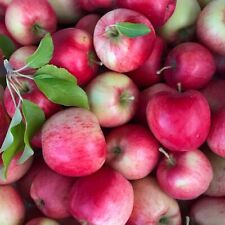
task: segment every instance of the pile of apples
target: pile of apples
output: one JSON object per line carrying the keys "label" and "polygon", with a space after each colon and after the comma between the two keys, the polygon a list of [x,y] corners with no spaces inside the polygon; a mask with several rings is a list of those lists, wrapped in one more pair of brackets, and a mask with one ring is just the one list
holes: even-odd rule
{"label": "pile of apples", "polygon": [[[0,69],[1,73],[0,100],[0,176],[0,225],[183,225],[223,225],[225,220],[225,0],[25,0],[0,0]],[[51,42],[54,47],[51,52]]]}

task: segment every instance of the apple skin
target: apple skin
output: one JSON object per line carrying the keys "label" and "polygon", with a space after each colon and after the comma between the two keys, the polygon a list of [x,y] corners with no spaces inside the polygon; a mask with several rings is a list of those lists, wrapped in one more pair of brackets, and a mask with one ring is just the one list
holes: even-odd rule
{"label": "apple skin", "polygon": [[47,218],[43,217],[38,217],[40,218],[35,218],[30,220],[30,221],[25,224],[26,225],[60,225],[58,222],[52,219],[45,217]]}
{"label": "apple skin", "polygon": [[189,89],[199,89],[204,87],[212,78],[216,70],[216,66],[213,55],[211,53],[207,48],[200,44],[193,42],[185,42],[187,43],[182,43],[178,45],[169,52],[166,59],[165,66],[171,66],[172,68],[164,70],[164,77],[167,84],[175,88],[180,84],[182,89],[186,90]]}
{"label": "apple skin", "polygon": [[84,176],[93,173],[101,168],[105,161],[106,157],[106,142],[98,121],[95,115],[91,112],[85,109],[77,108],[69,108],[55,114],[47,120],[42,129],[42,149],[44,160],[50,168],[60,174],[67,176]]}
{"label": "apple skin", "polygon": [[165,41],[169,43],[174,45],[185,41],[190,41],[193,37],[195,32],[196,22],[198,18],[198,16],[201,11],[201,9],[199,5],[197,0],[177,0],[176,7],[172,15],[168,20],[163,26],[159,28],[158,33]]}
{"label": "apple skin", "polygon": [[[37,43],[44,35],[44,34],[48,32],[53,33],[56,29],[57,20],[55,13],[50,5],[47,0],[40,0],[34,3],[33,0],[13,0],[7,8],[5,15],[5,21],[7,29],[15,40],[22,45],[31,45]],[[42,27],[40,29],[36,27]]]}
{"label": "apple skin", "polygon": [[225,198],[219,198],[207,197],[203,197],[205,198],[198,199],[191,208],[190,212],[190,216],[191,224],[207,225],[221,225],[221,222],[225,220],[224,207],[225,209]]}
{"label": "apple skin", "polygon": [[107,152],[106,163],[111,167],[120,172],[123,176],[129,180],[133,180],[140,179],[148,175],[155,167],[158,161],[159,157],[159,145],[158,143],[148,129],[140,125],[136,124],[127,124],[113,129],[107,134],[106,138],[107,148]]}
{"label": "apple skin", "polygon": [[82,224],[86,224],[105,225],[124,225],[130,217],[132,210],[134,197],[132,185],[119,173],[112,169],[108,167],[103,167],[95,173],[84,177],[78,178],[73,187],[71,193],[70,211],[73,216]]}
{"label": "apple skin", "polygon": [[159,82],[161,80],[161,76],[156,72],[161,68],[162,58],[163,54],[166,47],[166,45],[163,39],[159,37],[156,37],[156,38],[153,49],[150,55],[143,65],[142,65],[137,69],[128,73],[132,80],[136,83],[139,88],[143,88],[148,87],[154,84]]}
{"label": "apple skin", "polygon": [[211,80],[204,88],[200,90],[201,92],[207,100],[209,104],[210,108],[212,112],[215,112],[224,107],[225,107],[225,98],[224,100],[225,92],[225,80],[219,79],[213,79],[215,80]]}
{"label": "apple skin", "polygon": [[[134,190],[134,205],[132,213],[126,225],[145,225],[147,224],[156,225],[160,224],[181,225],[181,216],[178,204],[176,200],[172,198],[161,189],[158,184],[154,177],[146,177],[132,182],[132,186]],[[163,222],[165,220],[168,222]]]}
{"label": "apple skin", "polygon": [[53,37],[54,49],[53,56],[50,63],[55,65],[59,67],[62,67],[66,69],[76,77],[79,85],[85,85],[97,74],[98,66],[96,62],[96,58],[93,47],[92,38],[86,31],[74,28],[66,28],[58,31],[53,34],[52,39]]}
{"label": "apple skin", "polygon": [[147,120],[151,131],[161,144],[167,148],[172,151],[187,151],[196,149],[206,141],[209,132],[210,126],[210,109],[208,104],[206,100],[202,94],[198,91],[194,90],[190,90],[182,93],[178,92],[175,93],[171,92],[164,92],[158,93],[152,97],[147,106],[146,112],[147,116]]}
{"label": "apple skin", "polygon": [[53,171],[46,166],[42,168],[34,178],[31,185],[30,192],[31,197],[37,206],[42,212],[45,216],[56,219],[70,217],[69,208],[69,193],[75,180],[74,178],[63,176]]}
{"label": "apple skin", "polygon": [[209,134],[207,139],[207,143],[211,150],[216,154],[224,158],[225,158],[225,107],[222,108],[212,115],[212,120],[210,129]]}
{"label": "apple skin", "polygon": [[21,197],[14,187],[10,185],[1,185],[0,188],[0,200],[1,204],[0,219],[0,224],[3,225],[19,225],[23,223],[25,215],[25,209],[23,201]]}
{"label": "apple skin", "polygon": [[[135,11],[122,8],[121,8],[110,11],[101,17],[98,21],[95,28],[94,35],[94,46],[97,54],[102,63],[109,69],[119,73],[128,72],[136,69],[140,66],[146,61],[150,54],[153,48],[155,39],[155,32],[153,27],[149,20],[141,14]],[[151,30],[148,34],[134,38],[129,38],[124,35],[119,33],[117,29],[114,25],[120,22],[140,23],[145,24]]]}
{"label": "apple skin", "polygon": [[91,110],[96,116],[98,118],[99,122],[102,127],[113,127],[125,124],[127,122],[134,116],[137,107],[139,91],[137,87],[133,81],[127,76],[123,74],[118,73],[109,71],[99,75],[90,82],[86,88],[86,92],[88,96]]}
{"label": "apple skin", "polygon": [[93,38],[94,32],[94,30],[96,25],[98,21],[101,17],[100,14],[89,14],[84,16],[76,23],[76,24],[75,28],[87,31]]}
{"label": "apple skin", "polygon": [[187,200],[194,199],[198,197],[206,191],[213,177],[213,171],[210,162],[203,152],[197,149],[192,151],[180,152],[174,152],[170,154],[170,159],[166,158],[162,159],[157,168],[156,175],[158,181],[161,188],[166,192],[173,198],[183,200]]}
{"label": "apple skin", "polygon": [[163,25],[170,18],[174,11],[176,6],[176,0],[160,0],[156,1],[152,0],[117,0],[117,5],[122,8],[126,8],[134,10],[146,16],[152,23],[154,27],[158,27]]}
{"label": "apple skin", "polygon": [[209,3],[207,5],[202,11],[199,16],[197,23],[197,35],[200,41],[211,50],[216,53],[225,56],[225,40],[224,33],[225,35],[224,22],[224,18],[225,2],[222,0],[215,0],[217,1],[212,1]]}
{"label": "apple skin", "polygon": [[[61,106],[56,104],[52,102],[39,90],[34,81],[29,79],[19,78],[20,81],[26,90],[25,91],[20,89],[20,93],[23,98],[28,100],[36,104],[44,111],[45,115],[47,118],[49,117],[61,109]],[[5,88],[4,97],[4,104],[7,112],[10,117],[12,118],[15,112],[15,107],[11,96],[8,87]],[[15,94],[15,99],[18,104],[19,99],[20,98],[16,95]]]}
{"label": "apple skin", "polygon": [[102,10],[104,9],[108,11],[111,9],[113,9],[115,7],[116,3],[117,0],[78,0],[79,4],[83,10],[90,12],[92,12],[98,10]]}
{"label": "apple skin", "polygon": [[41,132],[42,132],[40,128],[34,135],[31,140],[30,142],[33,148],[37,149],[41,149],[42,148],[41,137]]}

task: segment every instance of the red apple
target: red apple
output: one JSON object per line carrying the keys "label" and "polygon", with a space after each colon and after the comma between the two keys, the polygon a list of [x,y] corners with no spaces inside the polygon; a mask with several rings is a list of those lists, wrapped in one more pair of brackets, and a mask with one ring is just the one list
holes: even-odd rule
{"label": "red apple", "polygon": [[30,220],[30,221],[25,224],[26,225],[60,225],[58,222],[52,219],[45,217],[38,217],[40,218],[35,218]]}
{"label": "red apple", "polygon": [[192,150],[194,151],[178,152],[174,152],[169,155],[169,157],[165,157],[160,163],[157,169],[157,179],[161,188],[171,196],[171,197],[176,199],[187,200],[196,198],[202,194],[208,189],[209,185],[212,180],[213,176],[213,171],[210,162],[207,158],[204,153],[199,150]]}
{"label": "red apple", "polygon": [[59,174],[51,170],[46,166],[42,168],[34,178],[31,185],[30,192],[31,197],[34,201],[36,205],[43,213],[45,215],[49,217],[57,219],[61,218],[65,218],[70,216],[69,209],[69,193],[75,180],[74,178],[66,177]]}
{"label": "red apple", "polygon": [[47,32],[53,33],[56,29],[56,24],[57,22],[55,13],[50,5],[47,0],[39,0],[34,3],[33,0],[14,0],[8,5],[5,15],[5,20],[6,26],[8,30],[14,39],[19,43],[23,45],[29,45],[37,43]]}
{"label": "red apple", "polygon": [[158,73],[157,75],[157,71],[161,68],[162,56],[166,46],[164,41],[162,38],[158,37],[157,37],[155,41],[153,49],[150,55],[143,65],[142,65],[137,69],[133,71],[132,71],[128,74],[131,78],[137,85],[139,88],[148,87],[160,81],[161,79],[161,77]]}
{"label": "red apple", "polygon": [[154,27],[158,27],[163,25],[170,17],[173,13],[175,9],[176,5],[176,0],[156,0],[158,1],[152,0],[118,0],[118,6],[121,7],[131,9],[141,13],[147,17],[152,23]]}
{"label": "red apple", "polygon": [[106,72],[99,75],[89,83],[86,89],[89,99],[90,106],[91,110],[97,117],[101,126],[106,127],[113,127],[118,126],[124,124],[130,120],[134,115],[137,107],[138,97],[139,92],[134,82],[127,76],[119,73],[111,72]]}
{"label": "red apple", "polygon": [[208,136],[207,141],[208,145],[213,152],[222,157],[225,157],[225,107],[222,108],[212,115],[212,119],[210,131]]}
{"label": "red apple", "polygon": [[224,211],[225,205],[225,198],[221,198],[203,197],[205,198],[198,199],[195,203],[191,208],[190,216],[191,224],[208,225],[221,225],[224,223],[221,221],[225,221],[225,215]]}
{"label": "red apple", "polygon": [[62,67],[66,69],[76,77],[79,85],[85,85],[89,81],[95,76],[97,72],[98,66],[96,62],[96,58],[93,47],[92,41],[92,37],[85,31],[79,29],[73,28],[65,28],[67,29],[62,29],[58,31],[53,34],[54,50],[53,56],[51,60],[51,63],[59,67]]}
{"label": "red apple", "polygon": [[158,93],[152,97],[148,104],[146,112],[148,124],[151,130],[160,143],[170,150],[175,151],[184,151],[193,150],[197,148],[205,142],[209,132],[210,126],[210,109],[208,104],[206,100],[203,95],[199,92],[195,90],[190,90],[182,93],[178,92],[164,92]]}
{"label": "red apple", "polygon": [[175,225],[181,225],[181,217],[179,207],[177,201],[165,193],[159,186],[155,179],[151,177],[148,177],[141,179],[131,182],[134,190],[134,205],[133,210],[128,222],[125,224],[130,225],[145,225],[149,224],[154,225],[162,225],[166,224]]}
{"label": "red apple", "polygon": [[126,178],[130,180],[140,179],[148,175],[153,170],[156,165],[158,161],[159,155],[159,150],[158,152],[159,145],[153,136],[148,130],[148,129],[137,124],[126,124],[122,126],[115,128],[108,133],[106,137],[107,149],[107,153],[106,162],[109,166],[113,168],[122,174]]}
{"label": "red apple", "polygon": [[132,210],[133,206],[133,202],[134,196],[132,187],[130,183],[119,173],[108,167],[104,167],[95,173],[85,177],[79,178],[75,183],[72,189],[71,196],[70,209],[71,213],[79,222],[83,224],[108,225],[124,225],[130,217]]}
{"label": "red apple", "polygon": [[[94,33],[94,46],[97,54],[99,58],[106,67],[111,70],[118,72],[128,72],[136,69],[140,66],[146,61],[150,54],[153,48],[155,39],[155,32],[153,27],[149,20],[141,14],[135,11],[121,8],[110,11],[100,18],[96,25]],[[145,35],[132,38],[126,36],[121,33],[118,29],[117,24],[121,22],[140,23],[146,25],[150,29],[149,33]]]}
{"label": "red apple", "polygon": [[115,6],[115,2],[117,1],[113,0],[78,0],[79,3],[82,9],[90,12],[97,10],[102,9],[108,10],[114,8]]}
{"label": "red apple", "polygon": [[171,68],[164,70],[164,77],[167,83],[171,86],[176,88],[179,83],[182,89],[199,89],[203,87],[208,84],[211,79],[216,71],[216,67],[215,62],[213,56],[208,49],[204,47],[204,46],[194,42],[187,42],[178,45],[170,51],[165,62],[165,66]]}
{"label": "red apple", "polygon": [[105,161],[106,155],[106,144],[105,139],[96,117],[93,113],[85,109],[77,108],[69,108],[55,114],[44,124],[42,131],[42,150],[44,159],[48,166],[58,173],[67,176],[83,176],[91,174],[100,169]]}
{"label": "red apple", "polygon": [[42,130],[40,128],[34,135],[31,140],[31,144],[33,148],[40,149],[42,148],[41,138],[41,134]]}

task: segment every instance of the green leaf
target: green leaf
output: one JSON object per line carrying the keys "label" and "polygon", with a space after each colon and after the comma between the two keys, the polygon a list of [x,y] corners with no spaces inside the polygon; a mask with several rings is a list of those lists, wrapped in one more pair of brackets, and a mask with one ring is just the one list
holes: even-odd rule
{"label": "green leaf", "polygon": [[2,51],[4,56],[8,59],[15,50],[16,49],[15,45],[11,39],[6,35],[0,34],[0,48]]}
{"label": "green leaf", "polygon": [[36,68],[34,69],[40,68],[40,67],[45,65],[48,64],[52,57],[54,48],[52,39],[50,34],[49,33],[45,35],[40,42],[40,43],[37,49],[31,56],[27,58],[27,65],[25,66],[32,68]]}
{"label": "green leaf", "polygon": [[147,25],[140,23],[121,22],[117,23],[115,25],[119,32],[126,36],[131,38],[141,36],[143,36],[151,32],[151,30]]}
{"label": "green leaf", "polygon": [[37,105],[29,101],[24,99],[22,105],[22,110],[25,122],[25,126],[24,141],[25,147],[22,155],[19,160],[19,163],[23,163],[34,154],[33,150],[30,144],[30,141],[31,139],[38,130],[40,129],[43,124],[45,120],[45,115],[42,109]]}

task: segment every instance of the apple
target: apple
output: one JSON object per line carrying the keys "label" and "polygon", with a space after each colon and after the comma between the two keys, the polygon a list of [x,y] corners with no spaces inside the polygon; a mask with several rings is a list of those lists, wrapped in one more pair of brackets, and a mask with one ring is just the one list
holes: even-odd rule
{"label": "apple", "polygon": [[100,14],[88,14],[84,16],[76,23],[76,24],[75,28],[79,29],[84,30],[87,32],[93,37],[95,27],[98,21],[101,17]]}
{"label": "apple", "polygon": [[140,88],[148,87],[154,84],[159,82],[161,80],[161,76],[156,72],[160,69],[162,61],[162,57],[166,46],[164,41],[161,37],[156,37],[156,38],[153,49],[150,55],[143,65],[142,64],[139,68],[128,73],[128,74],[131,78],[137,85]]}
{"label": "apple", "polygon": [[10,185],[1,185],[0,188],[0,205],[1,209],[0,214],[0,224],[3,225],[19,225],[23,223],[25,215],[25,209],[23,201],[21,197],[14,187]]}
{"label": "apple", "polygon": [[60,24],[70,24],[74,23],[81,17],[83,13],[77,0],[65,0],[67,1],[61,0],[48,0],[48,1],[52,7],[56,14],[57,19]]}
{"label": "apple", "polygon": [[135,113],[137,106],[138,100],[138,96],[139,92],[137,87],[133,81],[126,75],[110,71],[108,71],[99,75],[91,81],[86,88],[86,92],[88,96],[91,110],[96,116],[98,118],[99,122],[102,127],[113,127],[118,126],[124,124],[130,120],[131,120]]}
{"label": "apple", "polygon": [[162,159],[159,164],[157,168],[156,176],[158,181],[161,188],[173,198],[183,200],[188,200],[197,198],[207,190],[211,181],[213,177],[213,172],[212,167],[210,162],[203,152],[197,149],[189,151],[183,152],[176,152],[170,153],[170,155]]}
{"label": "apple", "polygon": [[161,189],[158,184],[154,177],[146,177],[132,182],[132,186],[134,190],[134,205],[132,213],[126,225],[144,225],[148,224],[155,225],[168,225],[166,224],[175,225],[181,225],[181,216],[178,204],[176,200],[172,198]]}
{"label": "apple", "polygon": [[225,56],[225,39],[224,35],[225,31],[224,26],[224,18],[225,2],[222,0],[216,0],[208,3],[206,7],[204,8],[203,9],[199,16],[197,23],[197,35],[200,41],[208,47],[209,49],[218,54]]}
{"label": "apple", "polygon": [[147,17],[152,23],[154,27],[158,27],[163,25],[170,18],[174,11],[176,6],[176,1],[178,0],[160,0],[156,1],[152,0],[118,0],[117,3],[119,7],[131,9],[136,11],[139,12]]}
{"label": "apple", "polygon": [[57,221],[46,217],[38,217],[40,218],[35,218],[30,220],[30,221],[25,224],[26,225],[60,225]]}
{"label": "apple", "polygon": [[171,86],[176,88],[178,84],[181,85],[181,88],[186,90],[189,89],[199,89],[204,87],[212,78],[216,70],[215,62],[213,56],[209,50],[202,45],[194,42],[185,42],[187,43],[182,43],[178,45],[170,51],[165,62],[165,66],[169,68],[164,70],[164,77],[167,83]]}
{"label": "apple", "polygon": [[196,149],[206,141],[209,132],[210,126],[210,109],[208,104],[205,98],[199,91],[195,90],[190,90],[185,92],[163,92],[155,94],[150,100],[147,106],[146,112],[148,124],[151,130],[160,143],[170,150],[175,151],[187,151]]}
{"label": "apple", "polygon": [[85,31],[79,29],[73,28],[66,28],[58,31],[53,34],[52,39],[53,37],[54,49],[53,56],[50,62],[51,63],[59,67],[62,67],[66,69],[76,77],[79,85],[84,85],[88,83],[96,74],[98,69],[98,63],[96,63],[96,58],[92,42],[92,37]]}
{"label": "apple", "polygon": [[198,199],[191,208],[190,215],[191,224],[208,225],[221,225],[225,219],[224,209],[225,207],[225,199],[223,198],[203,197],[205,198]]}
{"label": "apple", "polygon": [[11,2],[13,0],[0,0],[0,16],[3,16],[4,18],[5,14],[6,9]]}
{"label": "apple", "polygon": [[30,142],[33,148],[37,149],[41,149],[42,148],[41,137],[41,131],[42,133],[41,129],[41,127],[34,135],[31,140]]}
{"label": "apple", "polygon": [[[95,28],[94,35],[94,46],[97,54],[102,63],[109,69],[119,73],[128,72],[136,69],[140,66],[147,60],[153,48],[155,39],[155,32],[153,27],[150,21],[145,17],[141,14],[135,11],[123,8],[119,8],[114,10],[110,11],[101,17],[98,21]],[[118,29],[118,23],[122,23],[120,22],[125,22],[139,24],[144,24],[149,28],[150,32],[145,35],[131,38],[121,33]]]}
{"label": "apple", "polygon": [[211,126],[207,140],[207,143],[211,150],[218,155],[224,158],[225,156],[225,107],[223,107],[212,115],[212,119]]}
{"label": "apple", "polygon": [[215,80],[211,80],[204,88],[200,90],[201,92],[207,100],[209,104],[210,108],[212,112],[216,112],[217,111],[223,107],[225,107],[225,98],[224,100],[225,92],[225,80],[219,79],[213,79]]}
{"label": "apple", "polygon": [[73,216],[82,224],[109,225],[125,225],[130,216],[132,211],[134,198],[133,189],[131,184],[119,173],[108,167],[103,167],[95,173],[88,176],[82,177],[77,180],[74,185],[71,192],[70,211]]}
{"label": "apple", "polygon": [[163,26],[159,28],[158,32],[161,37],[166,41],[171,44],[175,44],[186,41],[190,41],[193,38],[195,31],[196,22],[198,18],[198,16],[201,11],[201,9],[199,5],[197,0],[177,0],[176,7],[172,15],[168,20]]}
{"label": "apple", "polygon": [[69,193],[75,180],[74,178],[68,177],[63,176],[51,170],[45,165],[37,174],[32,181],[30,189],[30,194],[37,207],[41,210],[44,215],[48,217],[57,219],[61,218],[65,218],[70,216],[69,209]]}
{"label": "apple", "polygon": [[86,11],[90,12],[98,10],[108,10],[114,8],[116,4],[116,0],[78,0],[79,3],[82,9]]}
{"label": "apple", "polygon": [[158,152],[159,145],[158,143],[148,129],[140,125],[136,124],[126,124],[124,125],[113,129],[106,135],[107,151],[106,164],[113,168],[122,174],[126,179],[133,180],[140,179],[148,175],[155,167],[158,161],[159,157],[159,150]]}
{"label": "apple", "polygon": [[36,43],[48,32],[52,33],[56,30],[56,26],[57,22],[55,13],[50,5],[47,0],[39,0],[34,3],[33,0],[13,0],[7,8],[5,15],[5,20],[6,26],[8,30],[14,39],[19,43],[23,45],[31,45]]}
{"label": "apple", "polygon": [[47,120],[42,129],[42,149],[44,160],[51,169],[62,175],[69,176],[85,176],[95,172],[101,168],[105,161],[106,155],[106,142],[98,121],[95,115],[88,110],[80,108],[75,108],[71,107],[55,114]]}

